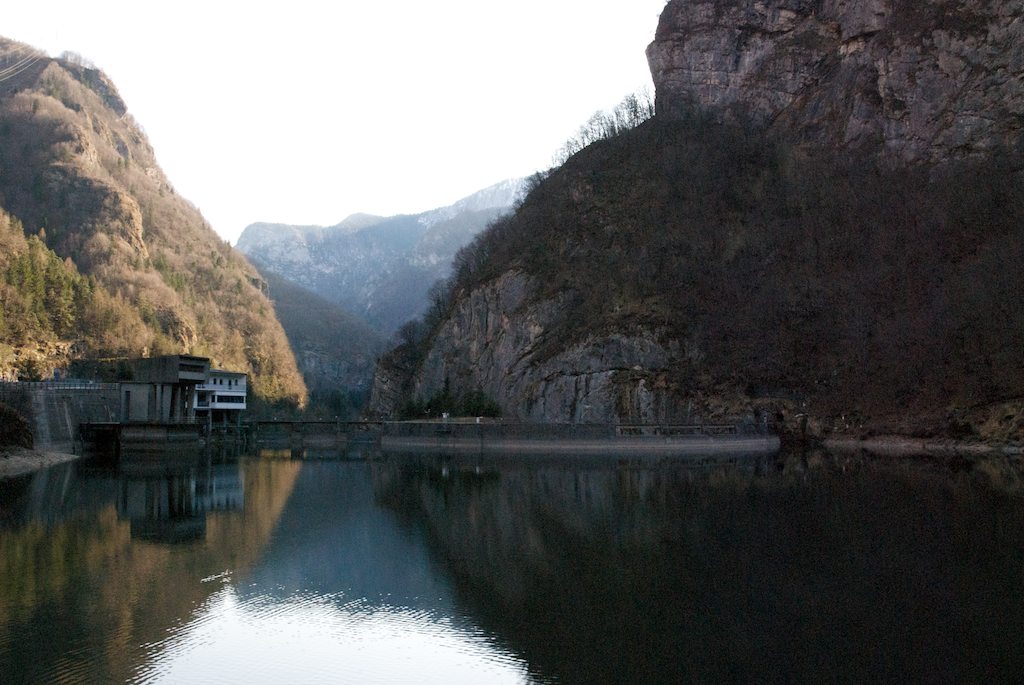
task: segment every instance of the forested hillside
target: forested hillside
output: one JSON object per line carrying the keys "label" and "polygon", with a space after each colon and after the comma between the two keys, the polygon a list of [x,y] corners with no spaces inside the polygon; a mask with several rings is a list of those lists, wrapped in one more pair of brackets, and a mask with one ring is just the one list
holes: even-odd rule
{"label": "forested hillside", "polygon": [[0,84],[0,204],[5,250],[2,256],[4,312],[0,366],[6,374],[46,374],[76,358],[131,356],[184,352],[210,356],[216,366],[248,372],[255,395],[264,401],[304,405],[306,391],[286,339],[256,269],[215,234],[195,207],[179,196],[163,174],[141,127],[133,120],[116,89],[103,73],[75,55],[52,60],[18,43],[0,39],[0,61],[21,66],[6,73]]}
{"label": "forested hillside", "polygon": [[[630,134],[593,146],[560,169],[535,190],[515,217],[499,224],[460,255],[447,313],[458,320],[434,324],[441,338],[431,344],[459,346],[450,332],[466,330],[459,306],[511,272],[529,275],[530,289],[508,314],[526,318],[530,310],[556,309],[530,347],[529,362],[539,366],[602,339],[645,337],[667,351],[663,368],[622,368],[618,380],[627,388],[638,383],[663,394],[661,409],[681,419],[685,404],[730,406],[741,413],[757,398],[777,398],[855,426],[866,420],[957,427],[971,409],[1024,396],[1024,283],[1017,266],[1024,262],[1024,190],[1020,152],[1008,151],[987,159],[952,162],[942,168],[891,168],[880,162],[838,154],[809,156],[787,145],[727,125],[695,119],[687,122],[653,122]],[[470,361],[435,350],[434,364],[443,359],[449,379],[471,377]],[[640,418],[627,393],[618,397],[611,409]]]}
{"label": "forested hillside", "polygon": [[[752,3],[669,3],[651,53],[659,113],[646,124],[587,146],[538,182],[516,213],[480,236],[456,257],[454,278],[420,327],[408,327],[404,343],[381,362],[370,407],[391,416],[410,399],[423,401],[444,389],[463,396],[482,391],[497,401],[507,416],[546,421],[684,421],[713,418],[758,421],[773,417],[815,431],[892,432],[1020,439],[1024,434],[1024,184],[1024,144],[1020,117],[996,106],[981,118],[963,111],[964,103],[1021,82],[999,68],[1021,45],[1005,37],[1022,28],[1001,4],[947,14],[943,26],[913,37],[878,26],[867,35],[877,60],[917,59],[922,74],[951,65],[949,51],[989,55],[965,71],[963,99],[904,99],[903,111],[885,109],[902,127],[888,126],[880,115],[857,131],[888,131],[889,136],[842,136],[847,119],[829,117],[791,127],[782,115],[758,119],[738,105],[768,106],[784,94],[809,115],[849,106],[856,117],[868,116],[829,75],[883,78],[838,38],[859,25],[860,15],[830,17],[831,7],[781,0],[743,14]],[[919,126],[929,112],[945,123],[927,158],[917,155]],[[800,71],[810,46],[843,67],[806,79]],[[733,30],[752,34],[736,44],[699,40],[692,36]],[[882,84],[891,102],[920,85],[912,80]],[[702,81],[703,65],[720,67],[722,83]],[[961,32],[961,44],[927,39],[951,30]],[[768,54],[775,68],[743,72]],[[736,50],[711,60],[702,50]],[[810,29],[823,33],[821,42],[806,43]],[[907,1],[872,3],[906,9]],[[776,93],[791,79],[795,93]],[[715,101],[719,86],[730,109]],[[823,66],[809,59],[808,74]]]}
{"label": "forested hillside", "polygon": [[[16,357],[15,352],[33,346],[52,355],[68,354],[68,343],[61,345],[62,340],[82,340],[85,347],[100,347],[102,342],[90,338],[88,322],[96,318],[109,318],[112,330],[132,325],[127,321],[121,320],[116,309],[103,300],[103,293],[78,272],[73,263],[62,260],[36,236],[25,237],[21,223],[0,210],[0,341],[0,366],[5,376],[11,376]],[[38,357],[26,357],[18,364],[20,375],[27,378],[39,378],[44,372],[45,366]]]}
{"label": "forested hillside", "polygon": [[309,411],[321,416],[356,419],[367,401],[377,358],[385,349],[384,339],[366,324],[336,305],[268,270],[265,274],[273,304],[294,352],[309,392]]}

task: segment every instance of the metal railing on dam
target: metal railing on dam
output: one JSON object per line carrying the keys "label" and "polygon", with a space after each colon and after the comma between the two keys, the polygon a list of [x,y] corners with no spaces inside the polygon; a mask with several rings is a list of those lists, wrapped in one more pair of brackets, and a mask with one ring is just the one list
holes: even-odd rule
{"label": "metal railing on dam", "polygon": [[362,421],[275,419],[252,419],[243,421],[242,429],[265,435],[283,435],[297,433],[312,435],[323,433],[348,434],[378,434],[383,437],[432,437],[436,436],[513,438],[520,439],[608,439],[630,437],[716,436],[767,433],[767,428],[746,424],[626,424],[540,423],[509,422],[492,420],[478,422],[461,420],[441,421]]}
{"label": "metal railing on dam", "polygon": [[83,380],[61,380],[59,381],[0,381],[0,394],[7,392],[20,392],[24,390],[43,390],[47,391],[62,390],[83,390],[100,392],[107,391],[117,391],[120,386],[116,383],[95,382]]}
{"label": "metal railing on dam", "polygon": [[626,454],[633,453],[642,454],[773,453],[780,448],[779,438],[766,425],[744,424],[627,424],[517,423],[488,420],[480,421],[453,420],[447,421],[369,422],[282,420],[252,420],[243,424],[242,429],[252,443],[265,446],[312,447],[376,446],[385,451],[443,451],[469,453]]}
{"label": "metal railing on dam", "polygon": [[594,440],[622,438],[738,435],[742,433],[755,434],[756,430],[735,424],[608,424],[473,422],[387,422],[382,424],[382,437],[408,437],[413,438],[446,436],[457,437],[484,437],[492,439],[542,440]]}
{"label": "metal railing on dam", "polygon": [[432,423],[382,423],[380,446],[386,451],[436,450],[465,452],[576,454],[699,454],[733,452],[768,454],[777,451],[780,445],[779,438],[764,427],[751,424],[549,424],[490,422],[474,423],[448,422]]}

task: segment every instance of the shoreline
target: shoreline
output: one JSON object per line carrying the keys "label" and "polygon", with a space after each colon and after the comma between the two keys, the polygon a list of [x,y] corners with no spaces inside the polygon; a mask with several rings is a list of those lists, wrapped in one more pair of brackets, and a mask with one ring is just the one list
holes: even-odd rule
{"label": "shoreline", "polygon": [[777,453],[781,447],[778,436],[729,436],[633,437],[598,439],[583,439],[480,437],[383,436],[380,445],[383,452],[453,452],[461,454],[534,454],[577,456],[641,456],[645,455],[691,457],[734,453],[764,455]]}
{"label": "shoreline", "polygon": [[[762,454],[778,452],[780,445],[778,439],[753,438],[644,440],[640,439],[596,440],[483,440],[478,439],[403,437],[382,440],[381,446],[386,451],[404,452],[425,450],[503,454],[519,452],[576,455],[594,455],[627,452],[665,456],[672,453],[691,456],[725,453],[736,450]],[[937,438],[917,438],[898,435],[884,435],[873,437],[835,436],[811,442],[831,451],[846,453],[862,451],[885,457],[989,458],[993,457],[1024,458],[1024,445],[1012,443],[993,444]],[[82,456],[60,451],[31,449],[17,446],[0,446],[0,481],[12,479],[75,460]],[[782,449],[789,442],[782,436]]]}
{"label": "shoreline", "polygon": [[839,452],[865,451],[881,456],[904,457],[924,456],[945,457],[971,457],[975,458],[994,457],[1019,457],[1024,455],[1024,446],[1012,444],[1000,444],[996,445],[979,442],[960,441],[952,439],[918,438],[894,435],[867,438],[845,437],[832,437],[821,440],[819,444],[826,449]]}
{"label": "shoreline", "polygon": [[69,462],[78,459],[80,455],[51,451],[37,450],[14,446],[2,446],[0,450],[0,481],[7,480],[26,475],[60,464]]}

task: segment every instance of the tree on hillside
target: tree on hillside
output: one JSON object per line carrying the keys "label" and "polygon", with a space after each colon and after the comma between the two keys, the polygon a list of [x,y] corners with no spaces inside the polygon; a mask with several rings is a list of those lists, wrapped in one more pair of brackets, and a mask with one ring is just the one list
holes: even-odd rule
{"label": "tree on hillside", "polygon": [[655,103],[647,89],[626,96],[611,112],[596,111],[587,122],[579,128],[577,134],[570,138],[554,157],[554,166],[560,166],[570,157],[597,141],[612,138],[633,129],[654,116],[655,112]]}

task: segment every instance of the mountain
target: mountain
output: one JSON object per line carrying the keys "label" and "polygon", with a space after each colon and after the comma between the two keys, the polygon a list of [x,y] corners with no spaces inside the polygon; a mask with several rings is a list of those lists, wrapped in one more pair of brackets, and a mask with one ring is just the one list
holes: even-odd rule
{"label": "mountain", "polygon": [[150,355],[185,352],[210,356],[216,366],[247,372],[257,400],[299,406],[306,401],[306,390],[262,279],[249,262],[213,232],[196,208],[178,195],[159,167],[152,148],[107,75],[80,58],[70,56],[54,59],[17,42],[0,38],[0,236],[7,249],[0,255],[0,292],[4,314],[0,328],[0,373],[43,376],[75,359]]}
{"label": "mountain", "polygon": [[419,315],[427,308],[430,286],[449,275],[451,260],[457,250],[512,206],[521,188],[521,181],[505,181],[478,192],[449,206],[417,214],[383,218],[362,214],[354,215],[331,227],[292,226],[277,224],[253,224],[246,228],[236,246],[266,273],[274,273],[317,294],[359,317],[386,337],[407,321]]}
{"label": "mountain", "polygon": [[647,53],[656,85],[658,113],[669,118],[687,114],[694,105],[745,119],[796,139],[836,147],[881,151],[903,160],[941,162],[953,157],[987,153],[1019,141],[1024,98],[1021,85],[1024,27],[1019,0],[943,0],[927,2],[908,0],[774,0],[767,2],[722,0],[668,3]]}
{"label": "mountain", "polygon": [[418,328],[410,330],[378,366],[369,410],[392,417],[411,401],[484,392],[511,418],[561,422],[779,421],[790,431],[909,434],[1024,440],[1024,242],[1024,121],[1019,99],[1024,90],[1024,17],[1016,0],[922,3],[898,0],[857,3],[799,0],[670,1],[648,52],[656,89],[656,117],[630,131],[591,144],[533,185],[515,214],[497,223],[457,254],[452,284]]}
{"label": "mountain", "polygon": [[436,289],[435,284],[449,276],[454,254],[487,226],[509,210],[521,192],[522,181],[504,181],[469,196],[451,205],[418,214],[389,217],[356,214],[331,227],[257,223],[246,228],[236,246],[256,264],[270,285],[270,295],[293,348],[316,410],[332,416],[349,415],[366,404],[378,356],[386,349],[385,341],[406,323],[425,312]]}
{"label": "mountain", "polygon": [[326,416],[355,419],[368,397],[377,358],[386,348],[384,339],[364,322],[323,298],[271,272],[265,272],[269,295],[294,352],[309,393],[309,408]]}

